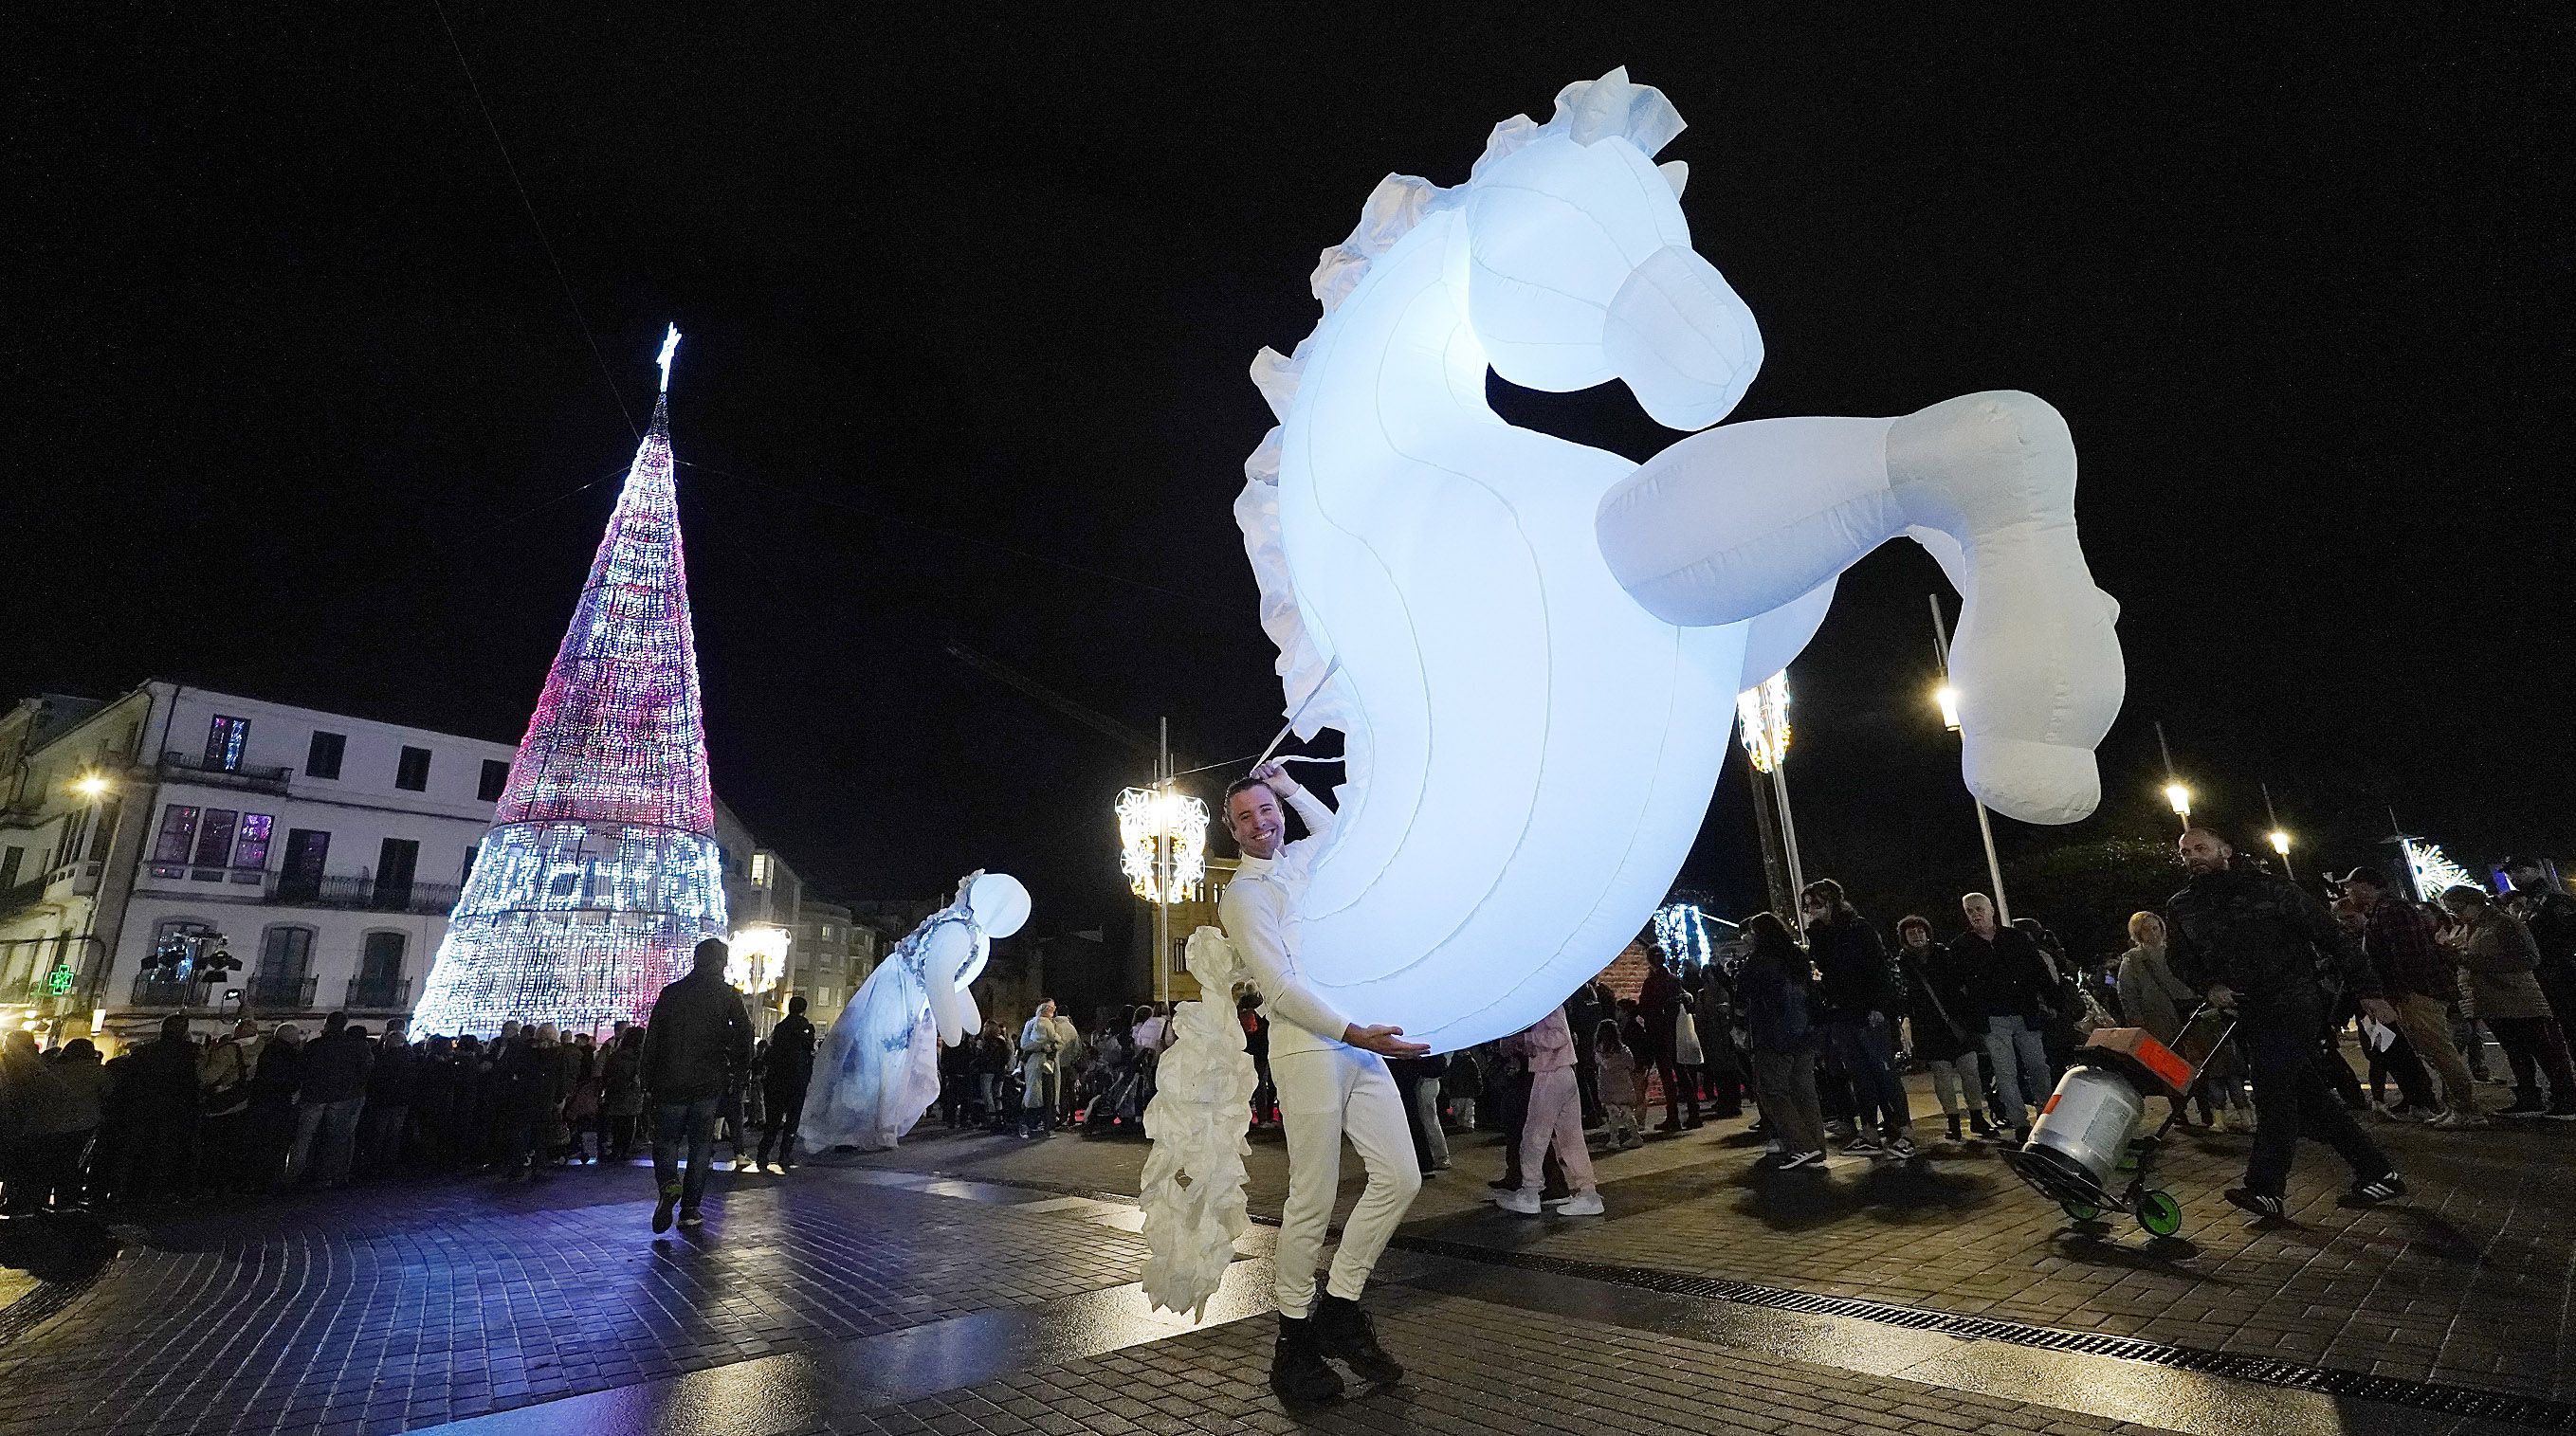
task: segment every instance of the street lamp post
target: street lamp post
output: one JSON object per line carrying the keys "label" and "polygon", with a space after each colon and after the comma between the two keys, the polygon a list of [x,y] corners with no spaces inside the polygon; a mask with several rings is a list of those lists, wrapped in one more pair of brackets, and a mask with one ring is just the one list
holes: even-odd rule
{"label": "street lamp post", "polygon": [[[1947,732],[1958,733],[1962,731],[1959,703],[1961,694],[1949,681],[1948,662],[1948,636],[1938,594],[1929,595],[1941,682],[1934,695]],[[1983,802],[1972,790],[1971,794],[1989,875],[1998,922],[2009,926],[2011,918],[1989,816]]]}
{"label": "street lamp post", "polygon": [[[1739,735],[1755,773],[1769,782],[1776,811],[1779,843],[1785,859],[1789,889],[1782,918],[1795,927],[1803,878],[1791,807],[1785,781],[1785,763],[1793,731],[1787,713],[1789,697],[1784,669],[1755,688],[1739,693]],[[1757,820],[1766,817],[1758,792],[1755,799]],[[1766,822],[1761,824],[1766,841],[1772,837]],[[1775,892],[1775,904],[1783,897]]]}
{"label": "street lamp post", "polygon": [[2281,860],[2284,878],[2296,881],[2289,859],[2292,843],[2292,836],[2281,827],[2268,790],[2268,784],[2260,784],[2270,826],[2267,837],[2269,844]]}
{"label": "street lamp post", "polygon": [[1208,811],[1200,799],[1173,790],[1174,773],[1165,720],[1152,787],[1122,789],[1116,804],[1124,870],[1135,894],[1152,905],[1154,954],[1150,977],[1155,1001],[1168,1001],[1172,976],[1169,905],[1178,899],[1179,889],[1204,878]]}
{"label": "street lamp post", "polygon": [[2189,829],[2192,791],[2176,777],[2161,721],[2154,724],[2167,781],[2162,791],[2185,831]]}

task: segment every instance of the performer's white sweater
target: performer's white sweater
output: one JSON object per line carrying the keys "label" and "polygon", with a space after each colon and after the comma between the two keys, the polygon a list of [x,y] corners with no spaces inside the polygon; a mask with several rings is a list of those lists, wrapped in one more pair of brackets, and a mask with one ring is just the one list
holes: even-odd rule
{"label": "performer's white sweater", "polygon": [[1272,1022],[1269,1050],[1273,1058],[1297,1052],[1345,1048],[1340,1038],[1351,1024],[1305,984],[1295,954],[1295,911],[1334,822],[1333,810],[1301,787],[1287,801],[1309,829],[1309,836],[1287,844],[1271,859],[1245,854],[1220,903],[1219,918],[1224,931],[1251,968]]}

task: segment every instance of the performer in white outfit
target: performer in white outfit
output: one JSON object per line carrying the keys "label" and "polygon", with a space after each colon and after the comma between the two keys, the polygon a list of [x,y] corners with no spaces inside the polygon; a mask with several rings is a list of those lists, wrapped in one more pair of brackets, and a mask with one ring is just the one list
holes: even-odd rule
{"label": "performer in white outfit", "polygon": [[[1271,1019],[1270,1059],[1289,1150],[1290,1181],[1275,1258],[1280,1329],[1270,1380],[1283,1401],[1302,1406],[1332,1399],[1343,1384],[1323,1358],[1338,1357],[1363,1379],[1383,1385],[1400,1379],[1404,1370],[1381,1349],[1357,1298],[1421,1184],[1400,1095],[1383,1058],[1423,1055],[1429,1048],[1402,1039],[1400,1027],[1355,1025],[1322,1001],[1302,980],[1295,954],[1297,915],[1311,868],[1332,828],[1333,812],[1273,763],[1266,763],[1226,791],[1226,823],[1242,852],[1241,865],[1220,902],[1220,922],[1254,976]],[[1341,1142],[1346,1136],[1366,1166],[1366,1188],[1349,1216],[1320,1301],[1313,1278],[1338,1187]],[[1288,845],[1282,799],[1305,821],[1311,835]]]}

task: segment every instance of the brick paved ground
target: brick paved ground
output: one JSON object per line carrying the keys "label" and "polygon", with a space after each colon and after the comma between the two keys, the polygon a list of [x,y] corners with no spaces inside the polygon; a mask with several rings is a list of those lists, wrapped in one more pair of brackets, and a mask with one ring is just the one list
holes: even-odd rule
{"label": "brick paved ground", "polygon": [[1264,1387],[1270,1327],[1259,1319],[1241,1321],[807,1428],[855,1436],[929,1436],[933,1433],[1163,1433],[1174,1436],[1311,1431],[1352,1436],[1516,1436],[1520,1433],[1566,1433],[1570,1436],[1652,1436],[1668,1432],[2043,1432],[2054,1436],[2157,1430],[1975,1393],[1735,1351],[1690,1338],[1655,1335],[1471,1300],[1406,1293],[1389,1297],[1379,1318],[1383,1340],[1415,1365],[1413,1379],[1395,1390],[1367,1393],[1303,1419],[1283,1412]]}
{"label": "brick paved ground", "polygon": [[[1907,1168],[1843,1159],[1821,1174],[1757,1172],[1758,1145],[1735,1120],[1599,1160],[1610,1219],[1582,1221],[1513,1218],[1483,1205],[1500,1156],[1489,1134],[1454,1141],[1457,1167],[1425,1186],[1407,1231],[1504,1248],[1744,1280],[2234,1352],[2270,1353],[2345,1369],[2567,1400],[2576,1390],[2576,1127],[2526,1122],[2461,1135],[2372,1122],[2415,1188],[2408,1203],[2365,1213],[2334,1207],[2348,1174],[2328,1150],[2304,1144],[2291,1187],[2296,1227],[2254,1232],[2219,1193],[2240,1181],[2250,1137],[2184,1134],[2172,1145],[2161,1182],[2184,1204],[2182,1240],[2153,1243],[2122,1217],[2097,1236],[2071,1232],[2062,1214],[2018,1183],[1985,1146],[1927,1143],[1925,1159]],[[934,1133],[869,1163],[1134,1192],[1143,1144],[1060,1137],[1044,1143]],[[1277,1145],[1256,1143],[1251,1164],[1253,1209],[1275,1213],[1284,1190],[1284,1161]],[[1346,1171],[1344,1204],[1356,1196],[1356,1176]]]}
{"label": "brick paved ground", "polygon": [[965,1202],[850,1178],[802,1182],[750,1177],[712,1203],[702,1240],[650,1238],[648,1173],[580,1171],[525,1189],[482,1183],[377,1190],[153,1224],[148,1243],[118,1259],[94,1289],[37,1329],[0,1348],[0,1431],[387,1432],[982,1310],[1026,1305],[1132,1280],[1143,1257],[1141,1240],[1028,1195],[1024,1205]]}

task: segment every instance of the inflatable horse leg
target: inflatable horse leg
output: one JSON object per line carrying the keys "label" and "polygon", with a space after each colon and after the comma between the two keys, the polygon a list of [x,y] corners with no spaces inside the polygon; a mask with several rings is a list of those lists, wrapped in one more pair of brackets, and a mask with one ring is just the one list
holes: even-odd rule
{"label": "inflatable horse leg", "polygon": [[1991,808],[2027,822],[2069,822],[2091,813],[2100,795],[2092,750],[2117,712],[2124,687],[2112,600],[2094,586],[2077,539],[2073,511],[2075,455],[2065,423],[2053,408],[2027,393],[1991,392],[1960,397],[1897,419],[1797,418],[1757,421],[1706,430],[1675,443],[1604,497],[1595,525],[1606,564],[1646,611],[1681,626],[1742,622],[1812,601],[1813,592],[1890,537],[1914,535],[1939,558],[1966,600],[1951,663],[1961,700],[1966,783]]}

